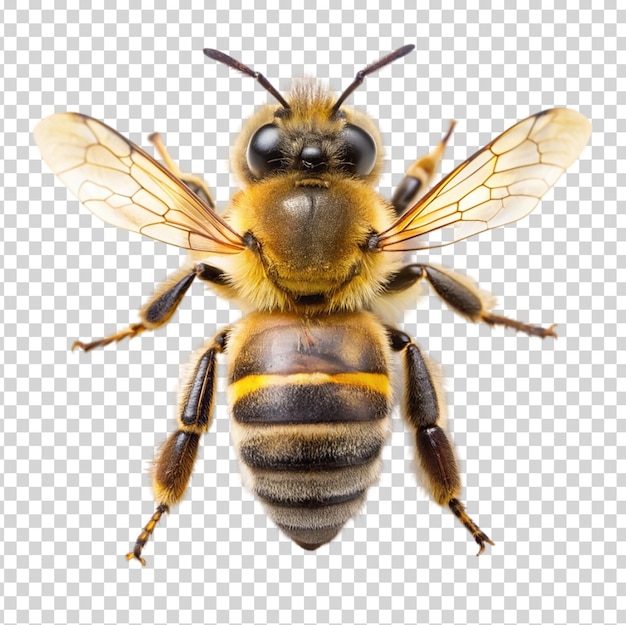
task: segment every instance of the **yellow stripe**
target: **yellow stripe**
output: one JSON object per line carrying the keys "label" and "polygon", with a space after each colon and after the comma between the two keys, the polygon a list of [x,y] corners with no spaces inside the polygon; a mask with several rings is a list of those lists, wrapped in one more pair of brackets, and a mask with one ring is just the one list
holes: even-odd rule
{"label": "yellow stripe", "polygon": [[272,374],[258,375],[250,375],[231,383],[229,389],[231,393],[232,400],[235,401],[257,390],[270,386],[302,385],[307,386],[330,383],[358,387],[373,391],[388,397],[392,394],[389,378],[386,374],[368,373],[363,372],[330,374],[314,372],[312,373],[301,373],[285,375]]}

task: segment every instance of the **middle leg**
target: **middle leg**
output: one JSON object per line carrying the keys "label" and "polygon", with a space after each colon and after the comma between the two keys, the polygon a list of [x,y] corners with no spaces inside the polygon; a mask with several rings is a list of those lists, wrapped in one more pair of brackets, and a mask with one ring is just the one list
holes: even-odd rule
{"label": "middle leg", "polygon": [[199,263],[192,267],[187,266],[183,267],[160,285],[139,314],[141,321],[131,325],[109,336],[89,342],[85,342],[78,340],[73,343],[72,350],[79,348],[86,352],[128,338],[132,338],[148,330],[154,330],[169,322],[195,278],[217,285],[228,285],[228,277],[224,271],[204,263]]}
{"label": "middle leg", "polygon": [[445,268],[437,266],[422,264],[409,264],[400,269],[396,274],[392,276],[385,287],[385,291],[390,294],[406,290],[424,277],[437,293],[450,308],[472,322],[483,322],[489,325],[500,325],[514,329],[532,336],[538,336],[542,338],[549,336],[556,338],[555,324],[546,328],[529,324],[490,312],[495,303],[493,296],[486,292],[479,289],[468,277]]}

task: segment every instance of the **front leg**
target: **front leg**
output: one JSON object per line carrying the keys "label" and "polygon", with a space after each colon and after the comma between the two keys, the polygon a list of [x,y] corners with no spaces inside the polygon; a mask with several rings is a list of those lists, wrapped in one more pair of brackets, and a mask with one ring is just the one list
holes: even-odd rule
{"label": "front leg", "polygon": [[171,157],[160,136],[159,133],[153,133],[148,137],[155,147],[169,171],[185,184],[214,210],[216,209],[216,205],[208,186],[202,178],[194,174],[190,174],[182,172],[175,160]]}
{"label": "front leg", "polygon": [[532,325],[492,313],[488,309],[494,306],[494,299],[490,294],[480,290],[469,278],[445,268],[422,264],[410,264],[402,268],[390,278],[384,289],[388,293],[400,292],[409,288],[424,277],[443,300],[456,312],[472,322],[483,322],[489,325],[500,325],[514,329],[532,336],[538,336],[542,338],[549,336],[556,338],[555,324],[547,328]]}
{"label": "front leg", "polygon": [[438,145],[432,152],[418,159],[408,168],[406,173],[393,194],[391,202],[397,216],[402,215],[406,210],[414,205],[420,197],[424,195],[433,177],[442,158],[447,143],[456,123],[452,121],[447,132]]}
{"label": "front leg", "polygon": [[485,543],[493,545],[491,540],[468,515],[458,498],[461,490],[461,482],[457,463],[452,446],[443,427],[444,421],[444,406],[441,392],[434,379],[431,369],[421,351],[408,335],[394,328],[388,327],[391,348],[395,351],[402,352],[405,377],[405,389],[402,410],[405,420],[415,433],[416,451],[420,467],[425,478],[424,485],[435,502],[442,506],[447,506],[471,533],[479,547],[478,556],[485,550]]}

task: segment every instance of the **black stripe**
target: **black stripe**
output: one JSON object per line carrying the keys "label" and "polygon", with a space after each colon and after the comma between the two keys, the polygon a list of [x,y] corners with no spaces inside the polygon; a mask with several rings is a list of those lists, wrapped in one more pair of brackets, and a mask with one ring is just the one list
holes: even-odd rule
{"label": "black stripe", "polygon": [[347,422],[356,421],[361,422],[381,419],[387,416],[390,409],[388,398],[377,392],[350,385],[329,383],[311,385],[301,384],[289,384],[260,388],[237,399],[232,407],[233,418],[242,423],[265,423],[269,424]]}
{"label": "black stripe", "polygon": [[281,447],[272,446],[273,453],[268,453],[268,449],[263,446],[258,439],[243,443],[239,450],[240,459],[249,467],[259,469],[267,469],[279,471],[324,471],[364,465],[376,459],[380,453],[385,441],[362,440],[358,447],[346,445],[333,445],[322,439],[298,439],[296,431],[292,437],[285,437],[285,444]]}
{"label": "black stripe", "polygon": [[346,503],[362,497],[365,492],[365,489],[341,495],[337,495],[325,498],[293,499],[281,499],[277,498],[268,492],[262,492],[256,487],[255,492],[256,496],[263,502],[279,507],[301,508],[308,509],[318,509]]}

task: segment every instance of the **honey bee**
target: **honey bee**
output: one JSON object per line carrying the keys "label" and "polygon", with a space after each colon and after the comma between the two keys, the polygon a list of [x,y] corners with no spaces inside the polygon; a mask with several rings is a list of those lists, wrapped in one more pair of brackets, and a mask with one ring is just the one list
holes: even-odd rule
{"label": "honey bee", "polygon": [[379,479],[382,448],[388,436],[393,405],[392,360],[396,351],[401,359],[404,379],[400,410],[413,434],[420,480],[434,501],[449,508],[472,535],[482,553],[490,539],[469,516],[460,500],[461,481],[453,449],[445,429],[445,403],[435,370],[416,342],[394,324],[393,304],[415,300],[418,283],[425,280],[452,309],[470,321],[505,326],[537,337],[555,336],[554,326],[543,328],[495,314],[493,299],[465,276],[422,260],[408,262],[404,254],[448,244],[525,217],[583,150],[592,132],[587,118],[564,107],[540,112],[514,125],[426,192],[452,131],[453,124],[434,151],[412,163],[390,201],[374,190],[382,168],[382,139],[372,118],[343,105],[347,97],[373,72],[409,53],[415,46],[407,45],[364,68],[338,98],[314,80],[299,80],[285,98],[262,75],[223,53],[208,48],[204,54],[256,79],[279,104],[262,106],[244,125],[232,151],[232,166],[242,185],[221,215],[204,180],[180,171],[157,134],[151,137],[164,165],[99,121],[78,113],[59,113],[40,121],[33,134],[47,165],[88,209],[107,223],[189,250],[187,263],[158,289],[139,314],[140,321],[103,339],[73,344],[86,352],[167,324],[193,281],[199,279],[243,310],[243,318],[219,332],[195,353],[180,393],[176,430],[159,449],[152,475],[157,508],[127,557],[145,563],[141,553],[163,514],[184,497],[202,435],[210,428],[215,395],[217,354],[226,353],[229,361],[228,376],[231,432],[244,480],[279,528],[301,547],[311,551],[331,541],[363,505],[369,487]]}

